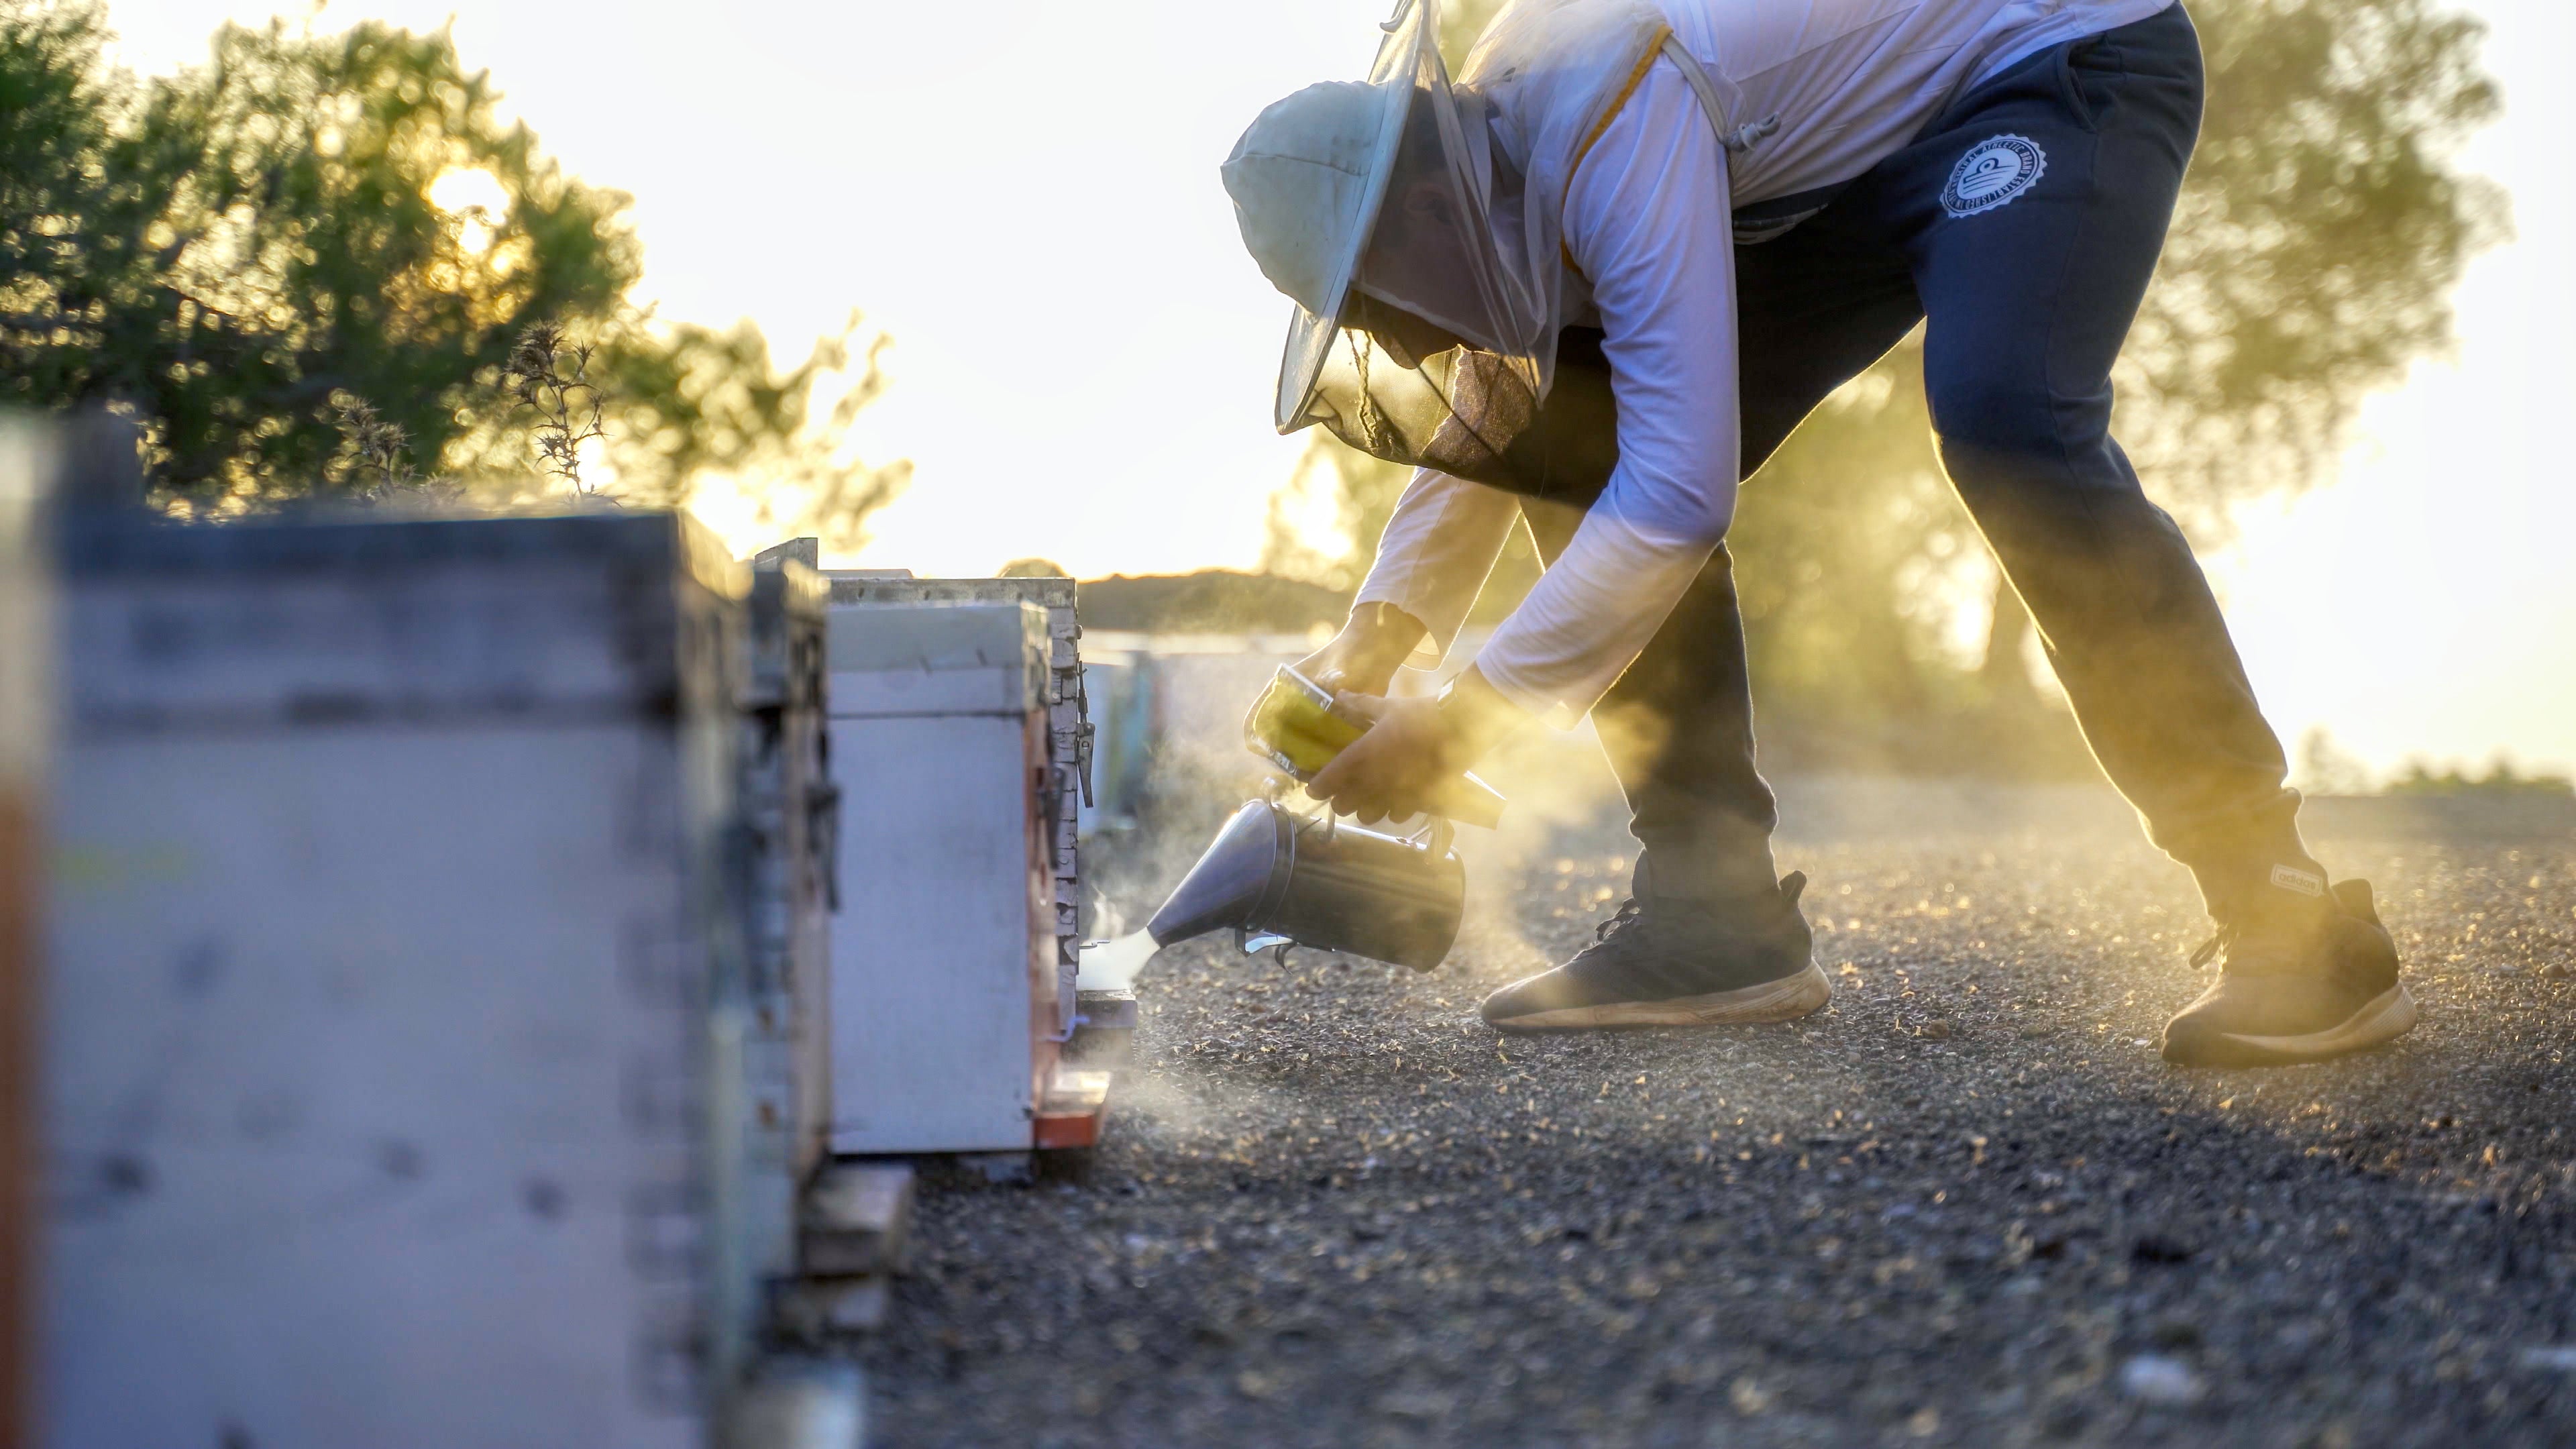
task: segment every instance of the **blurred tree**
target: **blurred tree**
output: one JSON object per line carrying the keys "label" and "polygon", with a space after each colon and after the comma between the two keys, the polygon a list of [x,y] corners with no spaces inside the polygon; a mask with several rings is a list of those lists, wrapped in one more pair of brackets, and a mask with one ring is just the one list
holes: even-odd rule
{"label": "blurred tree", "polygon": [[1351,449],[1320,428],[1309,430],[1307,445],[1286,485],[1269,498],[1262,571],[1302,579],[1346,592],[1356,587],[1374,555],[1374,547],[1412,470]]}
{"label": "blurred tree", "polygon": [[910,462],[870,465],[856,456],[850,436],[859,414],[883,393],[882,357],[891,340],[879,334],[862,351],[853,347],[862,325],[855,313],[839,336],[820,340],[804,361],[782,373],[774,366],[765,336],[749,321],[723,331],[688,325],[661,326],[629,320],[610,330],[602,361],[607,382],[607,450],[621,499],[676,504],[712,478],[724,478],[754,501],[756,520],[782,534],[816,533],[827,552],[855,552],[865,541],[868,520],[909,483]]}
{"label": "blurred tree", "polygon": [[2325,795],[2360,795],[2372,793],[2372,773],[2365,762],[2342,748],[2324,726],[2316,726],[2307,731],[2298,746],[2292,783],[2310,797]]}
{"label": "blurred tree", "polygon": [[2421,758],[2411,759],[2400,774],[2388,782],[2382,793],[2393,795],[2447,795],[2470,794],[2531,797],[2562,800],[2576,795],[2576,782],[2564,776],[2545,773],[2526,775],[2517,770],[2509,758],[2500,754],[2492,761],[2485,777],[2472,776],[2458,767],[2437,771]]}
{"label": "blurred tree", "polygon": [[[720,333],[631,315],[623,301],[641,268],[624,196],[565,177],[525,125],[502,125],[489,75],[463,71],[448,34],[417,35],[372,22],[327,36],[277,23],[217,31],[208,64],[142,81],[105,64],[106,13],[94,0],[0,0],[0,386],[11,399],[47,408],[107,401],[141,420],[155,496],[178,513],[221,515],[304,494],[382,490],[395,444],[426,472],[532,480],[530,441],[541,423],[511,390],[506,368],[531,328],[569,330],[595,349],[617,495],[670,503],[711,472],[774,491],[843,543],[904,479],[845,459],[848,419],[880,386],[873,363],[820,418],[814,402],[849,362],[846,336],[781,376],[756,329]],[[364,409],[365,441],[342,423]]]}
{"label": "blurred tree", "polygon": [[[2470,254],[2503,233],[2504,205],[2494,186],[2456,170],[2456,144],[2496,112],[2497,92],[2477,67],[2478,24],[2423,0],[2194,0],[2210,74],[2207,119],[2159,274],[2122,360],[2118,431],[2156,496],[2206,545],[2223,538],[2238,504],[2308,488],[2332,474],[2361,401],[2451,343],[2451,292]],[[1818,410],[1745,491],[1732,537],[1768,748],[1796,763],[2088,770],[2063,708],[2032,679],[2028,615],[2001,581],[1948,489],[1931,446],[1917,334]],[[1403,476],[1320,435],[1272,513],[1270,561],[1301,576],[1361,575]],[[1445,40],[1479,30],[1495,4],[1452,6]],[[1495,592],[1527,584],[1499,569],[1482,612],[1493,612]],[[1355,544],[1338,556],[1328,514]]]}

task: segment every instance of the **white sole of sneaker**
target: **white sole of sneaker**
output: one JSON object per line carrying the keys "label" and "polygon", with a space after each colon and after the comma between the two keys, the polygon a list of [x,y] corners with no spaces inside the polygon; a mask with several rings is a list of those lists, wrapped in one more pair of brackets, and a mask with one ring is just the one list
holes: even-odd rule
{"label": "white sole of sneaker", "polygon": [[1783,1022],[1808,1016],[1829,1003],[1833,989],[1824,974],[1812,963],[1801,972],[1753,987],[1659,1001],[1614,1003],[1541,1012],[1496,1023],[1497,1030],[1508,1032],[1542,1032],[1669,1027],[1695,1027]]}
{"label": "white sole of sneaker", "polygon": [[2223,1034],[2223,1039],[2284,1060],[2320,1060],[2390,1041],[2416,1026],[2420,1010],[2402,981],[2334,1028],[2314,1033],[2286,1036],[2262,1036],[2232,1033]]}

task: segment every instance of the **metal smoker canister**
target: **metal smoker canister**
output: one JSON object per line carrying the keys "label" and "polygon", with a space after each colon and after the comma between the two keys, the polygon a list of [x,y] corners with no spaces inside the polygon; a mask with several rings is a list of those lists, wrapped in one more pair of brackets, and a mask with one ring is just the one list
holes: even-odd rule
{"label": "metal smoker canister", "polygon": [[1465,872],[1441,825],[1417,840],[1334,821],[1330,816],[1304,817],[1270,801],[1256,799],[1238,810],[1147,926],[1157,947],[1232,927],[1246,952],[1289,943],[1430,970],[1443,959],[1455,940],[1463,911]]}

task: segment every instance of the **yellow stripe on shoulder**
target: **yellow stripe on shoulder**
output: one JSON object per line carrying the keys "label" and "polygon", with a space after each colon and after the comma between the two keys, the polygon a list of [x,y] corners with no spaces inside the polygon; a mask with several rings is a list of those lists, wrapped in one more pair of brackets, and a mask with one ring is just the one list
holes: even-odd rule
{"label": "yellow stripe on shoulder", "polygon": [[1579,170],[1585,158],[1641,84],[1660,54],[1664,39],[1672,33],[1668,26],[1654,30],[1644,51],[1577,147],[1567,173],[1570,187],[1573,174]]}
{"label": "yellow stripe on shoulder", "polygon": [[[1580,142],[1566,171],[1568,198],[1574,180],[1589,153],[1640,86],[1660,55],[1664,42],[1672,33],[1670,26],[1659,26],[1651,33],[1643,52]],[[1566,268],[1578,277],[1585,276],[1561,238],[1560,252]],[[1566,199],[1560,198],[1560,217]]]}

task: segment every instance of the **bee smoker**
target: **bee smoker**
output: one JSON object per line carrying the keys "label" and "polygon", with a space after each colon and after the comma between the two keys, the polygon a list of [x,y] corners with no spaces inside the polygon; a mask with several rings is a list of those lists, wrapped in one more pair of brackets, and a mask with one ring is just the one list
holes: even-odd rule
{"label": "bee smoker", "polygon": [[1247,954],[1272,946],[1298,945],[1362,956],[1427,971],[1438,965],[1454,942],[1463,912],[1465,870],[1451,843],[1448,822],[1435,820],[1420,836],[1403,837],[1338,821],[1328,812],[1308,817],[1270,799],[1249,801],[1236,812],[1147,926],[1158,948],[1228,927]]}

